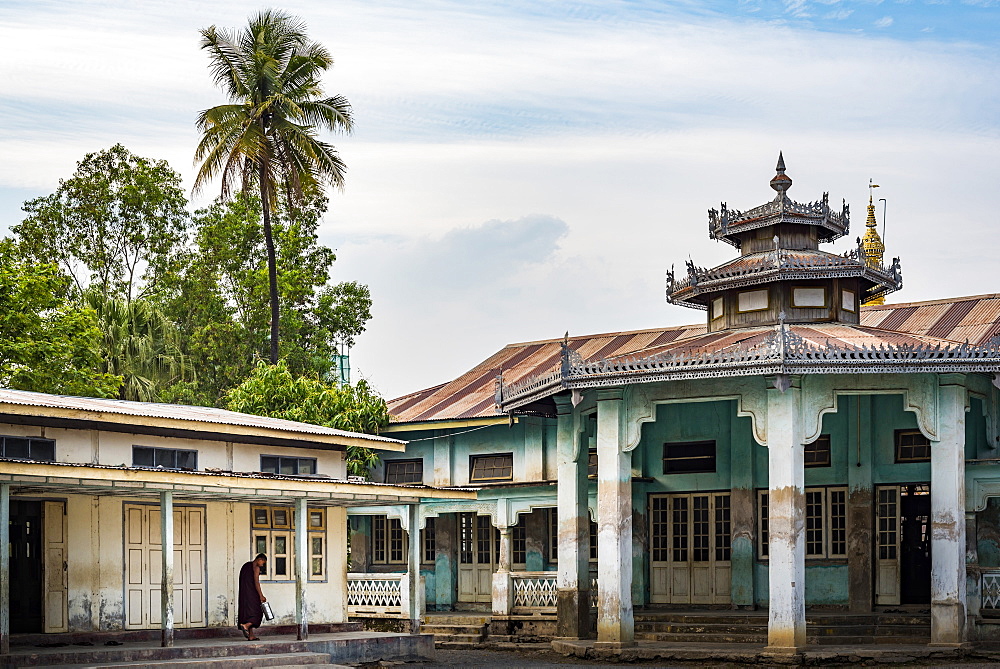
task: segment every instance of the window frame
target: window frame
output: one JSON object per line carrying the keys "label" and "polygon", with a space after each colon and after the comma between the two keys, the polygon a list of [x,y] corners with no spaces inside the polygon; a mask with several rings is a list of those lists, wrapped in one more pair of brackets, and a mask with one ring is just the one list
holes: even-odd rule
{"label": "window frame", "polygon": [[[260,467],[259,471],[262,473],[268,473],[280,476],[308,476],[318,473],[317,458],[313,457],[283,456],[275,455],[261,454],[259,463]],[[273,458],[277,460],[277,471],[271,472],[266,471],[264,467],[264,458]],[[290,474],[281,473],[283,462],[295,462],[295,472]],[[300,472],[300,466],[303,461],[312,463],[312,472],[304,474]]]}
{"label": "window frame", "polygon": [[[765,288],[738,292],[736,296],[736,311],[738,314],[751,313],[765,311],[771,308],[771,291]],[[742,309],[740,306],[740,296],[746,294],[764,292],[766,296],[766,306],[749,309]]]}
{"label": "window frame", "polygon": [[[805,536],[805,559],[810,560],[847,560],[847,535],[848,499],[846,486],[811,486],[804,488]],[[758,489],[757,494],[757,552],[759,561],[769,561],[769,540],[768,489]],[[809,531],[820,532],[820,550],[810,552]],[[820,510],[818,515],[810,516],[808,507],[810,494],[819,500]],[[810,518],[819,518],[819,527],[809,528]]]}
{"label": "window frame", "polygon": [[[418,485],[423,484],[424,469],[423,466],[423,458],[412,458],[408,459],[390,459],[384,460],[384,471],[383,482],[387,484],[398,485]],[[390,466],[396,467],[410,465],[419,464],[418,480],[414,481],[390,481]]]}
{"label": "window frame", "polygon": [[[294,582],[296,576],[294,507],[275,505],[253,504],[251,508],[251,544],[253,548],[253,554],[263,553],[268,556],[266,571],[261,573],[261,582],[285,583]],[[307,582],[327,582],[327,524],[325,507],[306,507],[306,544],[308,553],[306,561]],[[274,574],[277,567],[277,558],[284,558],[286,562],[286,573],[282,575]],[[285,542],[285,551],[281,553],[276,552],[275,546],[282,538]],[[275,511],[284,512],[287,523],[283,524],[275,522],[281,515]],[[315,514],[320,514],[320,526],[313,525],[312,520]],[[314,573],[315,561],[319,560],[320,574]],[[315,551],[314,540],[319,540],[320,552]],[[261,511],[264,521],[260,523],[258,515]]]}
{"label": "window frame", "polygon": [[[894,464],[927,463],[931,461],[931,441],[918,429],[896,429],[894,433],[893,443],[894,447]],[[926,446],[927,452],[927,457],[917,457],[900,458],[900,449],[904,447],[911,448],[916,446]],[[911,436],[918,436],[927,443],[902,445],[900,442],[902,437]]]}
{"label": "window frame", "polygon": [[[717,473],[718,469],[718,445],[716,440],[699,440],[697,441],[669,442],[663,442],[662,456],[661,460],[662,466],[662,475],[667,476],[690,474]],[[700,460],[710,456],[680,457],[668,458],[668,447],[707,445],[711,444],[712,450],[711,457],[712,469],[699,469],[695,470],[671,471],[668,470],[668,462],[672,460],[677,461]]]}
{"label": "window frame", "polygon": [[[139,467],[147,469],[156,469],[162,466],[157,464],[147,465],[139,465],[135,464],[136,458],[136,449],[148,450],[152,452],[154,464],[156,459],[156,453],[172,452],[175,466],[171,467],[163,467],[163,469],[173,471],[198,471],[198,451],[195,449],[186,449],[165,447],[147,446],[139,444],[132,444],[132,467]],[[181,453],[193,455],[194,461],[194,467],[190,468],[177,467],[178,458]]]}
{"label": "window frame", "polygon": [[[371,525],[371,535],[370,539],[372,564],[383,565],[406,565],[408,552],[408,533],[402,530],[401,519],[380,515],[373,515]],[[399,549],[392,543],[398,539]],[[379,550],[382,554],[381,558],[376,557]],[[399,558],[393,557],[398,550]]]}
{"label": "window frame", "polygon": [[[38,436],[4,435],[0,435],[0,457],[10,459],[23,460],[27,460],[39,462],[56,462],[56,440]],[[6,452],[7,447],[6,442],[8,439],[26,441],[27,447],[28,457],[24,458],[7,455]],[[52,453],[52,458],[43,458],[35,457],[32,451],[36,442],[40,445],[43,443],[51,445]]]}
{"label": "window frame", "polygon": [[[489,482],[510,481],[514,480],[513,464],[514,464],[513,452],[507,452],[505,453],[497,453],[470,455],[469,478],[469,482]],[[477,461],[486,459],[488,458],[509,458],[510,475],[505,477],[475,477]],[[499,468],[494,464],[489,469],[495,470]]]}
{"label": "window frame", "polygon": [[[808,309],[828,309],[830,306],[830,291],[824,286],[793,285],[791,288],[791,305],[793,308]],[[822,305],[804,305],[796,302],[796,290],[818,290],[822,291],[823,301]]]}
{"label": "window frame", "polygon": [[723,317],[725,314],[725,308],[724,299],[721,295],[720,297],[715,298],[710,302],[711,318],[713,321]]}
{"label": "window frame", "polygon": [[[821,434],[815,441],[804,445],[803,456],[804,468],[811,468],[832,467],[832,440],[830,434]],[[810,449],[810,447],[814,447],[822,443],[826,443],[826,462],[819,461],[809,462],[806,458],[806,454],[817,452],[815,448]]]}
{"label": "window frame", "polygon": [[[857,292],[847,289],[841,289],[841,310],[853,313],[857,313]],[[850,295],[850,307],[847,302],[848,295]]]}

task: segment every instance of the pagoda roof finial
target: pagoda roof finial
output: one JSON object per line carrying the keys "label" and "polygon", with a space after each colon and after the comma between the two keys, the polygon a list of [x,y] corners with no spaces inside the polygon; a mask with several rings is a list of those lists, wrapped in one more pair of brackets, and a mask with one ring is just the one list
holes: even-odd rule
{"label": "pagoda roof finial", "polygon": [[784,193],[792,186],[792,179],[785,174],[786,169],[783,158],[783,153],[779,150],[779,156],[776,168],[776,175],[770,180],[770,185],[774,190],[778,192],[778,198],[783,197]]}
{"label": "pagoda roof finial", "polygon": [[[873,268],[882,269],[885,246],[877,231],[877,223],[875,213],[875,207],[873,203],[873,189],[880,187],[870,179],[869,186],[869,201],[867,211],[866,227],[867,229],[863,238],[860,242],[861,250],[865,264]],[[867,305],[876,305],[884,303],[884,298],[878,296],[863,303]]]}

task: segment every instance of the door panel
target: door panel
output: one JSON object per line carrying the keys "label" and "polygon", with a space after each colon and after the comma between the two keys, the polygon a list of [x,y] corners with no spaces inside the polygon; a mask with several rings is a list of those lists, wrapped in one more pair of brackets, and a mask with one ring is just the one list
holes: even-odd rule
{"label": "door panel", "polygon": [[[126,506],[126,619],[128,628],[145,629],[161,626],[161,614],[162,548],[160,538],[160,512],[158,507],[132,504]],[[174,625],[179,628],[206,625],[206,601],[204,579],[206,553],[204,523],[206,518],[202,507],[180,507],[174,509],[173,549],[174,553]]]}
{"label": "door panel", "polygon": [[650,498],[650,603],[701,604],[726,603],[730,601],[730,563],[731,529],[728,493],[698,493],[700,494],[655,495]]}
{"label": "door panel", "polygon": [[492,575],[496,569],[499,538],[499,532],[493,527],[489,516],[478,516],[473,513],[461,513],[459,517],[459,566],[457,599],[459,602],[488,603],[492,601]]}
{"label": "door panel", "polygon": [[876,528],[877,532],[876,551],[876,605],[899,605],[900,601],[899,528],[899,486],[882,486],[876,490]]}
{"label": "door panel", "polygon": [[44,632],[49,633],[67,632],[68,628],[67,621],[67,602],[68,596],[66,540],[66,519],[64,502],[44,502],[43,511],[44,528],[43,539],[45,545],[44,562],[45,601],[44,610]]}

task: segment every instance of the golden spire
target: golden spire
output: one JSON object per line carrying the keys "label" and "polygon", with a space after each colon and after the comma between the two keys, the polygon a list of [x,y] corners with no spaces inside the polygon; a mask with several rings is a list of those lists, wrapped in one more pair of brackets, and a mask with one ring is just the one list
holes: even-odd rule
{"label": "golden spire", "polygon": [[[864,261],[867,266],[881,269],[883,265],[883,258],[885,247],[876,229],[875,208],[872,193],[873,189],[879,187],[870,180],[869,189],[870,193],[868,207],[866,225],[867,229],[861,243]],[[863,305],[879,305],[884,304],[884,297],[876,297],[864,302]]]}

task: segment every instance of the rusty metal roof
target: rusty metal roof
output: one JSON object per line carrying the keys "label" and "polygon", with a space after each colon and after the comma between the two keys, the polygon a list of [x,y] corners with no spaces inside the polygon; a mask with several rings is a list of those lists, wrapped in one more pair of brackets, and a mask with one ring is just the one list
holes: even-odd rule
{"label": "rusty metal roof", "polygon": [[[840,325],[797,325],[793,328],[803,338],[819,343],[829,340],[857,346],[927,344],[944,340],[982,344],[1000,333],[1000,293],[940,300],[862,307],[861,327],[847,328]],[[454,381],[412,393],[390,401],[389,408],[396,422],[420,422],[501,416],[494,403],[495,379],[502,370],[505,385],[557,370],[560,363],[560,338],[508,345]],[[704,324],[604,334],[569,338],[569,346],[588,361],[638,354],[653,354],[674,347],[723,349],[727,347],[753,343],[748,338],[765,336],[764,331],[746,330],[706,334]]]}
{"label": "rusty metal roof", "polygon": [[0,414],[16,413],[29,415],[59,417],[76,420],[116,423],[130,417],[172,422],[174,428],[205,431],[206,426],[251,428],[284,439],[315,440],[333,444],[342,439],[345,443],[358,439],[370,442],[370,447],[397,450],[405,443],[395,439],[286,420],[265,417],[206,407],[138,402],[110,399],[63,396],[0,388]]}

